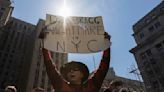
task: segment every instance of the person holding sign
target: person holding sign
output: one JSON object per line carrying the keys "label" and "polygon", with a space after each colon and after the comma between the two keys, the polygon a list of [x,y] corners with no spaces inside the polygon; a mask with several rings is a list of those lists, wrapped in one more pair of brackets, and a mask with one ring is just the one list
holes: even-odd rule
{"label": "person holding sign", "polygon": [[[99,92],[99,88],[100,89],[107,72],[109,67],[110,61],[110,45],[109,48],[104,51],[103,50],[103,54],[99,67],[92,77],[88,78],[89,76],[89,72],[88,67],[84,64],[80,62],[74,61],[67,63],[61,67],[60,72],[56,69],[56,67],[52,62],[51,54],[50,53],[47,49],[43,48],[42,50],[44,58],[44,63],[46,67],[47,72],[49,79],[50,79],[54,89],[55,89],[55,92]],[[105,39],[109,40],[110,43],[110,37],[105,31]],[[43,39],[45,37],[41,36],[39,36]]]}

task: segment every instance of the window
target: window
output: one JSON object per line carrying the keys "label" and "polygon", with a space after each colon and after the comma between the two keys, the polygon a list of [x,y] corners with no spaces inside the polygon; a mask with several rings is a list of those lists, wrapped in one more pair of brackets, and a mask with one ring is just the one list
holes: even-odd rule
{"label": "window", "polygon": [[148,28],[149,32],[153,32],[154,30],[154,26],[151,26]]}
{"label": "window", "polygon": [[6,9],[3,7],[0,9],[4,11]]}
{"label": "window", "polygon": [[161,7],[160,11],[162,11],[160,12],[164,11],[164,7]]}
{"label": "window", "polygon": [[9,22],[10,26],[13,26],[13,20],[12,20]]}
{"label": "window", "polygon": [[152,65],[156,64],[156,60],[153,58],[151,58],[150,61]]}
{"label": "window", "polygon": [[17,23],[15,21],[14,26],[16,29],[17,27]]}
{"label": "window", "polygon": [[0,59],[2,54],[0,51]]}
{"label": "window", "polygon": [[4,66],[4,62],[1,62],[0,67],[3,68]]}
{"label": "window", "polygon": [[145,53],[141,53],[140,56],[142,59],[146,59],[146,57]]}
{"label": "window", "polygon": [[164,86],[164,82],[163,77],[160,77],[159,80],[161,85]]}
{"label": "window", "polygon": [[1,67],[0,68],[0,76],[1,78],[2,71],[3,71]]}
{"label": "window", "polygon": [[141,64],[140,67],[142,68],[147,66],[147,61],[143,60],[142,62],[141,60]]}
{"label": "window", "polygon": [[153,72],[152,70],[147,70],[147,72],[146,72],[148,76],[152,77],[154,73]]}
{"label": "window", "polygon": [[160,68],[156,66],[155,68],[154,66],[154,71],[157,76],[160,77],[161,73],[162,72]]}
{"label": "window", "polygon": [[154,15],[150,18],[154,19],[156,16],[157,15]]}
{"label": "window", "polygon": [[146,52],[146,53],[148,56],[152,56],[152,53],[150,49],[149,48]]}
{"label": "window", "polygon": [[15,52],[15,50],[12,50],[13,55]]}
{"label": "window", "polygon": [[5,57],[9,56],[8,55],[8,53],[5,53]]}
{"label": "window", "polygon": [[[16,48],[18,44],[18,41],[20,33],[18,31],[15,39],[14,48]],[[20,44],[20,43],[19,42],[19,44]]]}
{"label": "window", "polygon": [[39,77],[38,79],[39,75],[37,72],[35,76],[34,84],[38,84],[38,81]]}
{"label": "window", "polygon": [[7,69],[10,69],[10,65],[9,66],[8,64]]}
{"label": "window", "polygon": [[9,43],[7,46],[7,49],[10,49],[11,45]]}
{"label": "window", "polygon": [[34,82],[33,85],[34,83],[33,88],[35,88],[37,86],[38,82],[38,77],[35,76]]}
{"label": "window", "polygon": [[161,24],[159,21],[157,22],[153,25],[157,28],[158,28],[162,25]]}
{"label": "window", "polygon": [[5,72],[5,76],[8,76],[9,73],[7,72]]}
{"label": "window", "polygon": [[140,33],[139,35],[141,39],[144,37],[144,33]]}
{"label": "window", "polygon": [[28,28],[27,31],[30,31],[31,29],[32,28]]}
{"label": "window", "polygon": [[[5,58],[1,61],[6,62],[6,58]],[[5,55],[5,57],[6,57],[6,56]]]}
{"label": "window", "polygon": [[21,24],[20,23],[18,28],[21,29],[23,28],[23,25]]}
{"label": "window", "polygon": [[154,88],[156,89],[159,88],[159,85],[157,81],[154,81],[151,83],[153,87]]}
{"label": "window", "polygon": [[[2,38],[3,42],[2,40],[3,44],[2,46],[6,46],[4,45],[6,44],[8,37],[8,33],[5,33],[4,36],[3,40]],[[4,47],[1,48],[3,49]]]}
{"label": "window", "polygon": [[160,51],[162,48],[162,44],[160,43],[156,45],[155,44],[156,49]]}
{"label": "window", "polygon": [[10,58],[13,58],[13,54],[10,54]]}
{"label": "window", "polygon": [[12,62],[12,60],[9,60],[10,65]]}
{"label": "window", "polygon": [[24,26],[24,30],[28,29],[27,28],[25,24]]}
{"label": "window", "polygon": [[45,82],[44,78],[42,78],[41,81],[41,87],[44,88]]}
{"label": "window", "polygon": [[2,11],[1,13],[0,11],[0,18],[3,14]]}

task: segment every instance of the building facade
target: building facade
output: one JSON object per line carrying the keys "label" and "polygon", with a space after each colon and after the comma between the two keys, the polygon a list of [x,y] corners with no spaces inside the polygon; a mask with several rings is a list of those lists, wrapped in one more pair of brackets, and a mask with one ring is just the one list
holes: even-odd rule
{"label": "building facade", "polygon": [[137,44],[137,46],[131,49],[130,52],[133,53],[134,56],[141,74],[144,81],[144,82],[147,92],[164,92],[164,52],[164,1],[162,1],[162,2],[147,14],[135,24],[133,26],[133,36]]}
{"label": "building facade", "polygon": [[[42,30],[44,26],[45,21],[41,19],[38,21],[37,25],[31,24],[16,18],[8,16],[7,17],[7,13],[2,13],[1,9],[2,10],[7,10],[4,12],[6,12],[9,7],[11,8],[11,4],[10,0],[0,0],[0,8],[1,8],[0,12],[1,16],[0,17],[2,20],[2,15],[6,20],[1,21],[1,22],[3,26],[4,27],[0,26],[0,92],[2,91],[3,92],[4,88],[9,85],[13,85],[17,87],[18,92],[32,92],[32,90],[36,87],[40,87],[44,88],[45,92],[52,92],[52,87],[50,82],[47,76],[46,70],[43,62],[43,58],[41,50],[42,46],[43,47],[41,38],[39,40],[39,35]],[[58,53],[52,52],[52,55],[54,63],[56,63],[58,69],[59,69],[61,65],[67,62],[67,54],[62,53]],[[8,15],[10,15],[11,11]]]}
{"label": "building facade", "polygon": [[113,68],[109,68],[109,70],[104,81],[102,86],[100,92],[102,92],[109,87],[111,82],[114,81],[120,81],[124,84],[119,88],[120,91],[119,92],[121,91],[122,92],[121,89],[125,89],[129,91],[126,92],[145,92],[145,88],[143,82],[142,82],[135,80],[125,78],[117,76],[117,74],[116,76]]}
{"label": "building facade", "polygon": [[13,9],[13,7],[11,5],[11,1],[9,0],[0,0],[0,27],[1,27],[6,24],[10,17],[12,13]]}
{"label": "building facade", "polygon": [[[28,78],[28,74],[31,61],[33,45],[30,45],[34,43],[33,41],[34,37],[33,33],[35,29],[35,26],[31,24],[21,21],[18,19],[11,17],[9,22],[9,26],[5,27],[1,36],[0,47],[0,67],[0,87],[3,88],[8,85],[20,85],[18,89],[18,90],[22,90],[25,89],[24,87],[26,84]],[[22,81],[23,80],[25,81]]]}

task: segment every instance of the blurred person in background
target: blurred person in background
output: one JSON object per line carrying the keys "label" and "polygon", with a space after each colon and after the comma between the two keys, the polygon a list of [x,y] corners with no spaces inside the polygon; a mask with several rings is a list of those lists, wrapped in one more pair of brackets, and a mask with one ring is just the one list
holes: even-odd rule
{"label": "blurred person in background", "polygon": [[34,91],[32,92],[44,92],[44,89],[40,87],[34,88]]}
{"label": "blurred person in background", "polygon": [[5,88],[5,92],[17,92],[17,88],[16,90],[15,86],[8,86]]}

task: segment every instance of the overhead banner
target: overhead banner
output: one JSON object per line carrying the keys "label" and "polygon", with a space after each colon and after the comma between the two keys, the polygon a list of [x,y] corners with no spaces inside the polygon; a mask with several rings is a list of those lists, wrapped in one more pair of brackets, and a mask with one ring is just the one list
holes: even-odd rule
{"label": "overhead banner", "polygon": [[47,13],[46,17],[45,30],[47,34],[46,33],[46,37],[44,40],[44,47],[52,51],[66,53],[90,53],[99,52],[109,47],[109,43],[108,41],[104,39],[104,28],[103,24],[102,17],[98,16],[99,17],[69,17],[65,18],[61,16],[48,15]]}

